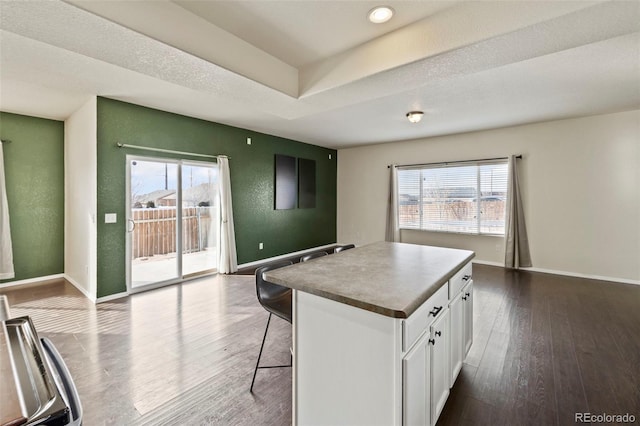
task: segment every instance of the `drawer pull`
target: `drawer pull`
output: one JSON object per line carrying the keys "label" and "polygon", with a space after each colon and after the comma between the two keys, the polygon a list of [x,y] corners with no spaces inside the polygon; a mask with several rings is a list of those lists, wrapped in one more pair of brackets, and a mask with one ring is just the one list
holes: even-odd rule
{"label": "drawer pull", "polygon": [[435,334],[437,336],[441,336],[442,332],[441,334],[441,331],[436,331]]}
{"label": "drawer pull", "polygon": [[430,310],[429,315],[433,315],[435,318],[438,314],[443,308],[442,306],[439,307],[435,307],[431,312]]}
{"label": "drawer pull", "polygon": [[471,275],[464,275],[462,279],[464,281],[468,281],[471,277]]}
{"label": "drawer pull", "polygon": [[435,339],[428,339],[428,343],[434,345],[435,345]]}
{"label": "drawer pull", "polygon": [[467,296],[463,296],[462,299],[462,300],[466,300],[465,301],[469,298]]}
{"label": "drawer pull", "polygon": [[471,293],[467,292],[466,291],[465,296],[469,297],[471,295],[469,294]]}

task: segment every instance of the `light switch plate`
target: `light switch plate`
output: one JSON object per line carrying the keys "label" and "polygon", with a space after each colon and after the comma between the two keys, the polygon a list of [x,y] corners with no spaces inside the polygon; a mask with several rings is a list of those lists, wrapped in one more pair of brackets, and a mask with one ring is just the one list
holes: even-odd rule
{"label": "light switch plate", "polygon": [[117,214],[115,213],[109,213],[105,214],[105,223],[117,223]]}

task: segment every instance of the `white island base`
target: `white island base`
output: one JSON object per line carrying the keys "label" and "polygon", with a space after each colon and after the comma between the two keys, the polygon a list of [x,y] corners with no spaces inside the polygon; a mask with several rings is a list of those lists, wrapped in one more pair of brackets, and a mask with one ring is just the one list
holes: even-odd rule
{"label": "white island base", "polygon": [[397,425],[402,424],[402,352],[398,350],[402,343],[402,320],[385,316],[303,292],[294,290],[293,335],[293,425]]}
{"label": "white island base", "polygon": [[471,267],[472,252],[395,243],[377,243],[264,273],[267,280],[293,288],[293,425],[384,425],[435,425],[471,345],[473,306]]}
{"label": "white island base", "polygon": [[[435,425],[471,345],[472,333],[472,280],[467,280],[461,290],[449,301],[449,283],[445,285],[408,319],[392,318],[300,291],[294,290],[293,351],[293,425]],[[434,316],[428,314],[441,305],[443,309]],[[470,272],[470,263],[464,272]]]}

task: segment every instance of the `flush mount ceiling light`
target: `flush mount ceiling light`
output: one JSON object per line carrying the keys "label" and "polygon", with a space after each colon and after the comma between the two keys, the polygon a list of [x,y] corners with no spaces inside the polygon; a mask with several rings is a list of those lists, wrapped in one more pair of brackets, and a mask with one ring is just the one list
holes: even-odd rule
{"label": "flush mount ceiling light", "polygon": [[371,10],[368,14],[368,19],[373,23],[382,23],[386,22],[392,18],[394,11],[391,7],[387,6],[378,6]]}
{"label": "flush mount ceiling light", "polygon": [[420,122],[424,114],[422,111],[411,111],[406,114],[406,116],[411,123],[416,123]]}

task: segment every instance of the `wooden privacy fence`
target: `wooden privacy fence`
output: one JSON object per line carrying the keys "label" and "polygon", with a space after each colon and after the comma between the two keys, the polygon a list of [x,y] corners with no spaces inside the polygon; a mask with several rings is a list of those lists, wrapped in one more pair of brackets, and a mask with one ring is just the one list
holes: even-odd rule
{"label": "wooden privacy fence", "polygon": [[[173,253],[177,252],[176,229],[176,217],[177,211],[176,207],[166,207],[162,208],[152,208],[132,209],[132,218],[136,224],[133,231],[132,256],[136,258]],[[213,227],[216,214],[215,207],[188,207],[182,209],[182,219],[183,253],[197,252],[211,247],[215,247],[217,236],[216,232],[217,228]]]}
{"label": "wooden privacy fence", "polygon": [[[423,222],[428,223],[464,221],[473,222],[477,216],[477,206],[474,201],[462,200],[452,200],[445,202],[424,202],[422,208]],[[505,201],[492,200],[488,201],[481,200],[480,204],[480,208],[483,221],[504,221],[505,213]],[[417,202],[400,204],[398,213],[401,223],[412,224],[419,228],[420,224],[420,207]]]}

